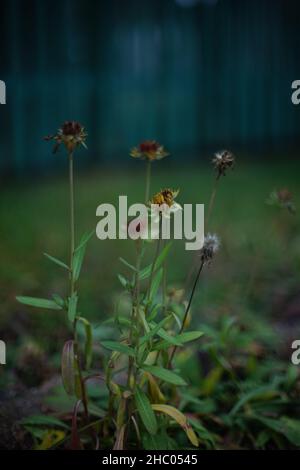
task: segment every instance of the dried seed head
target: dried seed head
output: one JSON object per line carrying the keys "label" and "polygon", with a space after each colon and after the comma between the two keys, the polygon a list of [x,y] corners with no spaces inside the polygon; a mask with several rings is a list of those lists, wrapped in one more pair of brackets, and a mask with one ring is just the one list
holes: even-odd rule
{"label": "dried seed head", "polygon": [[66,121],[61,127],[56,134],[47,136],[46,135],[45,140],[54,140],[55,144],[53,150],[54,154],[58,150],[60,145],[64,144],[68,152],[69,153],[73,152],[77,146],[82,145],[86,148],[85,142],[87,135],[85,131],[83,126],[78,122],[74,121]]}
{"label": "dried seed head", "polygon": [[214,167],[217,171],[217,179],[221,176],[225,176],[226,172],[229,168],[233,168],[235,162],[235,158],[232,153],[226,150],[222,150],[224,151],[217,152],[214,156],[212,160]]}
{"label": "dried seed head", "polygon": [[169,155],[169,153],[165,150],[163,146],[156,141],[154,140],[147,140],[143,142],[139,144],[140,145],[131,149],[130,155],[134,158],[145,159],[149,161],[159,160]]}
{"label": "dried seed head", "polygon": [[61,129],[62,134],[65,136],[79,136],[81,133],[83,129],[80,123],[79,123],[75,121],[66,121],[63,125]]}
{"label": "dried seed head", "polygon": [[220,245],[220,241],[218,236],[216,234],[212,234],[208,233],[205,237],[203,246],[200,252],[201,259],[203,263],[210,263],[214,255],[219,249]]}
{"label": "dried seed head", "polygon": [[281,189],[272,191],[267,200],[267,204],[276,206],[285,209],[294,214],[296,211],[295,206],[293,200],[293,195],[287,188],[283,188]]}

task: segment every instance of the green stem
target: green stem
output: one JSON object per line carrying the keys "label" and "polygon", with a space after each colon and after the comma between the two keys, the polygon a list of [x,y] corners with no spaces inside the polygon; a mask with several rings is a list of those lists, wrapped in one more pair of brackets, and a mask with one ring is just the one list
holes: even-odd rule
{"label": "green stem", "polygon": [[[156,262],[158,258],[160,250],[160,243],[161,239],[160,238],[161,231],[162,217],[160,213],[159,218],[160,216],[159,225],[159,237],[157,241],[155,253],[153,261],[151,267],[150,275],[149,280],[146,298],[148,302],[149,300],[151,289],[153,278],[154,275]],[[146,304],[146,314],[147,312],[148,307]]]}
{"label": "green stem", "polygon": [[[73,157],[73,152],[69,152],[69,184],[70,194],[69,192],[70,200],[70,298],[74,293],[75,289],[75,285],[73,273],[73,257],[75,249],[75,231],[74,198],[74,192]],[[73,335],[74,341],[75,357],[77,365],[79,376],[80,385],[81,389],[82,399],[85,414],[87,421],[89,418],[87,400],[85,385],[82,377],[82,373],[80,364],[79,353],[79,347],[77,337],[77,320],[76,315],[73,324]]]}
{"label": "green stem", "polygon": [[[208,205],[208,209],[207,214],[205,217],[205,233],[207,233],[209,229],[207,229],[211,214],[213,209],[217,191],[219,179],[220,179],[220,174],[218,174],[216,178],[215,177],[214,182],[210,198]],[[196,268],[196,261],[194,257],[192,263],[192,264],[185,281],[185,285],[184,290],[186,290],[189,285],[193,275]]]}
{"label": "green stem", "polygon": [[209,203],[207,216],[206,219],[206,224],[207,226],[211,215],[211,213],[214,205],[217,189],[220,175],[218,175],[215,179]]}
{"label": "green stem", "polygon": [[150,196],[150,190],[151,172],[151,162],[152,161],[148,160],[146,166],[146,179],[145,196],[145,203],[147,204],[149,200]]}
{"label": "green stem", "polygon": [[70,198],[70,272],[70,290],[71,296],[74,291],[73,268],[73,256],[75,248],[75,227],[74,204],[74,188],[73,165],[73,154],[71,151],[69,154],[69,176]]}
{"label": "green stem", "polygon": [[[136,266],[136,270],[134,280],[134,288],[132,298],[131,324],[130,326],[129,339],[130,347],[133,343],[133,337],[134,327],[137,326],[138,316],[139,302],[140,288],[140,284],[139,275],[141,263],[141,252],[142,254],[141,245],[141,239],[137,239],[137,251]],[[130,380],[134,363],[134,357],[129,357],[128,373],[127,382],[127,386],[130,387]]]}
{"label": "green stem", "polygon": [[[204,265],[204,261],[202,261],[198,270],[191,293],[188,304],[186,308],[181,327],[179,333],[180,334],[183,332],[188,315],[197,285]],[[168,362],[168,368],[170,368],[172,364],[172,361],[176,352],[178,346],[174,346]]]}
{"label": "green stem", "polygon": [[[163,312],[165,316],[167,309],[167,260],[165,259],[163,263],[163,273],[162,288],[162,292],[163,308]],[[165,242],[163,247],[164,248],[165,246]]]}

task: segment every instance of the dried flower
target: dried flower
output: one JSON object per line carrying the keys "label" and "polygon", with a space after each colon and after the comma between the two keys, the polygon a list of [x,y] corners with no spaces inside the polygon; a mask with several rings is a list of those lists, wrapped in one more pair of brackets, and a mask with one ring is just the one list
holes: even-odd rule
{"label": "dried flower", "polygon": [[53,150],[55,154],[61,144],[64,144],[66,148],[69,153],[73,152],[77,146],[82,145],[87,149],[85,142],[87,135],[85,131],[83,126],[78,122],[74,121],[66,121],[58,131],[57,134],[46,136],[44,139],[48,141],[54,139],[55,143]]}
{"label": "dried flower", "polygon": [[154,140],[148,140],[143,142],[137,147],[132,148],[130,155],[134,158],[146,159],[146,160],[150,161],[159,160],[169,155],[169,153],[165,150],[163,146],[156,141]]}
{"label": "dried flower", "polygon": [[205,237],[203,246],[200,252],[201,259],[203,263],[210,263],[214,255],[219,249],[220,245],[220,241],[218,236],[216,234],[212,234],[208,233]]}
{"label": "dried flower", "polygon": [[159,219],[160,215],[162,215],[167,218],[170,218],[170,215],[175,212],[182,209],[181,205],[174,201],[177,196],[180,190],[174,190],[167,188],[160,191],[159,193],[155,194],[149,202],[149,205],[151,205],[151,216]]}
{"label": "dried flower", "polygon": [[286,209],[290,212],[294,214],[296,211],[295,206],[293,200],[293,195],[288,189],[284,188],[281,189],[272,191],[269,197],[266,202],[267,202],[267,204],[276,206],[282,208]]}
{"label": "dried flower", "polygon": [[228,169],[233,167],[235,160],[235,158],[232,153],[226,150],[222,150],[224,151],[217,152],[214,156],[212,160],[214,167],[217,171],[218,172],[217,179],[221,176],[225,176]]}
{"label": "dried flower", "polygon": [[150,204],[155,204],[161,206],[159,205],[165,204],[171,207],[175,204],[176,204],[174,200],[177,196],[179,192],[179,190],[174,190],[169,188],[165,188],[158,193],[153,196],[150,202]]}

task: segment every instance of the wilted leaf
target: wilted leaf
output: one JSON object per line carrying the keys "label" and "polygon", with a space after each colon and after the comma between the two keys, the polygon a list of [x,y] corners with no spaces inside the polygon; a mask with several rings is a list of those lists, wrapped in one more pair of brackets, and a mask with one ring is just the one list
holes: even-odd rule
{"label": "wilted leaf", "polygon": [[124,450],[124,439],[126,427],[125,423],[124,426],[123,424],[119,430],[118,430],[116,439],[115,443],[113,447],[113,450]]}
{"label": "wilted leaf", "polygon": [[74,395],[76,390],[78,375],[74,349],[74,340],[70,340],[65,343],[63,348],[61,365],[62,379],[64,387],[66,391],[69,395]]}
{"label": "wilted leaf", "polygon": [[194,446],[198,447],[199,443],[198,439],[195,433],[189,423],[185,415],[177,409],[169,405],[159,404],[153,404],[152,407],[153,410],[159,412],[163,413],[169,416],[175,420],[182,428],[185,432],[187,436],[190,441]]}
{"label": "wilted leaf", "polygon": [[56,444],[57,444],[65,438],[65,432],[60,430],[52,429],[45,431],[43,435],[42,442],[34,448],[36,449],[34,450],[47,450],[54,446]]}
{"label": "wilted leaf", "polygon": [[72,421],[71,440],[71,449],[74,450],[81,450],[82,446],[78,432],[77,419],[78,411],[81,404],[81,400],[78,400],[75,405],[74,408],[72,416]]}
{"label": "wilted leaf", "polygon": [[152,399],[155,403],[165,403],[166,400],[163,394],[160,389],[158,384],[154,377],[150,373],[146,372],[144,373],[146,374],[149,384],[149,392]]}

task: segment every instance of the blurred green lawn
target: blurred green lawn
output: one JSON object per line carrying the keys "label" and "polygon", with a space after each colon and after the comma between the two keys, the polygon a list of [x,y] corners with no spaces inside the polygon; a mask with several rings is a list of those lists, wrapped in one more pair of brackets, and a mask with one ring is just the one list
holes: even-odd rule
{"label": "blurred green lawn", "polygon": [[[237,163],[236,169],[221,180],[208,230],[218,233],[222,241],[222,246],[219,254],[204,274],[194,305],[195,318],[205,319],[221,313],[241,315],[247,310],[266,319],[272,310],[274,290],[283,288],[288,293],[296,289],[299,282],[300,253],[299,232],[299,218],[266,205],[265,201],[272,190],[287,187],[294,193],[296,207],[299,199],[299,176],[300,165],[296,162]],[[39,342],[49,335],[54,337],[65,324],[60,314],[23,307],[15,301],[15,295],[27,295],[47,297],[55,292],[63,295],[67,293],[68,281],[66,273],[43,256],[45,252],[67,261],[69,250],[68,185],[66,168],[66,177],[53,178],[29,181],[9,186],[2,190],[0,205],[1,235],[0,249],[1,263],[0,267],[1,299],[0,331],[2,336],[13,337],[18,344],[29,336]],[[95,236],[89,243],[79,286],[80,308],[85,316],[97,322],[113,314],[118,293],[122,291],[116,273],[126,271],[119,261],[120,256],[134,263],[134,249],[132,241],[98,241]],[[119,195],[127,194],[130,203],[143,201],[144,189],[144,168],[142,162],[137,162],[137,170],[98,170],[76,176],[76,215],[77,239],[85,232],[97,227],[96,208],[102,202],[116,203]],[[178,202],[182,204],[191,202],[208,203],[214,175],[210,165],[179,168],[154,163],[151,192],[156,192],[164,187],[180,188]],[[183,241],[174,243],[168,266],[169,285],[179,286],[183,284],[195,253],[185,251]],[[151,259],[153,248],[152,244],[148,250],[147,259]],[[54,350],[61,345],[53,344]]]}

